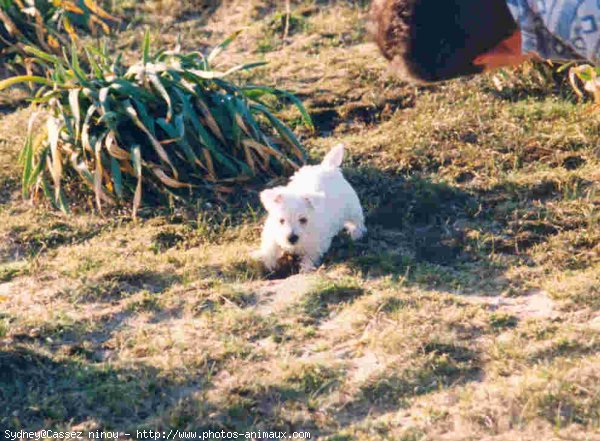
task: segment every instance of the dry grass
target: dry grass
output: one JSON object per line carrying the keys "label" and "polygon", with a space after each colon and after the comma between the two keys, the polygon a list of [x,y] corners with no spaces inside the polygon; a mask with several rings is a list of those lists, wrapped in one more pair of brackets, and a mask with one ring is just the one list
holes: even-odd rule
{"label": "dry grass", "polygon": [[[19,170],[13,165],[24,135],[26,116],[17,96],[0,97],[3,131],[0,135],[0,286],[0,358],[0,424],[6,428],[139,428],[307,430],[323,440],[600,439],[599,361],[600,173],[598,117],[576,101],[562,82],[552,80],[544,69],[523,68],[499,78],[488,76],[419,89],[385,76],[385,65],[361,32],[365,5],[360,2],[293,2],[288,40],[282,41],[281,12],[273,1],[227,2],[200,16],[176,12],[155,24],[157,38],[171,44],[182,31],[186,49],[201,47],[242,25],[249,27],[228,61],[233,65],[242,58],[265,58],[270,64],[254,74],[263,83],[294,90],[308,103],[319,130],[313,136],[297,127],[314,160],[340,140],[350,146],[345,170],[367,209],[369,237],[353,245],[345,236],[336,240],[320,271],[311,277],[266,274],[246,256],[257,244],[262,214],[255,194],[230,209],[205,204],[144,211],[138,223],[116,212],[109,217],[77,214],[67,218],[45,207],[33,207],[19,198]],[[116,45],[124,50],[135,50],[144,29],[134,23]]]}

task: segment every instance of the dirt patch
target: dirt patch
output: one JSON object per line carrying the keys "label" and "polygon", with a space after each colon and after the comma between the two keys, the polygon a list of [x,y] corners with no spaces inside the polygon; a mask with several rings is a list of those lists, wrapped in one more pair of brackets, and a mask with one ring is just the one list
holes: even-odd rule
{"label": "dirt patch", "polygon": [[501,297],[469,296],[464,299],[476,303],[488,305],[492,310],[511,314],[521,319],[537,318],[548,319],[556,317],[558,313],[556,306],[556,302],[549,297],[544,291],[534,291],[524,296],[518,297]]}
{"label": "dirt patch", "polygon": [[351,381],[357,384],[363,383],[377,372],[385,367],[385,364],[377,357],[375,353],[369,351],[359,358],[353,360],[351,372]]}
{"label": "dirt patch", "polygon": [[286,279],[263,282],[256,288],[257,306],[256,311],[260,314],[267,315],[282,311],[296,302],[313,289],[318,280],[318,276],[314,275],[296,275]]}
{"label": "dirt patch", "polygon": [[15,286],[15,282],[11,282],[7,283],[1,283],[0,286],[0,300],[3,299],[8,299],[9,295],[13,292]]}

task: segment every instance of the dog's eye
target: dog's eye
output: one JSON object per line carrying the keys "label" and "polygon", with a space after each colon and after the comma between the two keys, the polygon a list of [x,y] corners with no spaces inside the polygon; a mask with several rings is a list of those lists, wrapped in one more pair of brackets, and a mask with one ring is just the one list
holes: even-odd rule
{"label": "dog's eye", "polygon": [[281,225],[285,224],[285,221],[282,217],[279,221]]}
{"label": "dog's eye", "polygon": [[299,219],[300,224],[305,225],[306,225],[308,221],[307,218],[303,217]]}

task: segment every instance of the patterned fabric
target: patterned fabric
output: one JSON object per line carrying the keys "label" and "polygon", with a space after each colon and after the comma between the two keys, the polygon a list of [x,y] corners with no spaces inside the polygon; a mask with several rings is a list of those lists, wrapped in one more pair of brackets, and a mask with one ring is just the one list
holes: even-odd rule
{"label": "patterned fabric", "polygon": [[600,0],[507,0],[508,5],[522,32],[524,53],[535,52],[543,58],[557,60],[586,59],[595,64],[600,64]]}

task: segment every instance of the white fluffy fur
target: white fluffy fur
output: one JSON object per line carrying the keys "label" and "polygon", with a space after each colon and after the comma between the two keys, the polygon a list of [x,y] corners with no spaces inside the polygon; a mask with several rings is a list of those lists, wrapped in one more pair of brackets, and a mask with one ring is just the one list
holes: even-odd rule
{"label": "white fluffy fur", "polygon": [[[333,238],[345,227],[353,240],[360,239],[366,231],[363,212],[358,196],[354,190],[344,177],[340,169],[344,154],[344,145],[338,145],[327,154],[320,165],[303,167],[293,175],[288,185],[263,191],[260,196],[262,202],[268,213],[267,219],[263,230],[261,248],[254,256],[263,261],[264,265],[270,270],[275,268],[279,259],[286,253],[301,256],[301,272],[313,271],[319,263],[322,256],[329,248]],[[290,242],[290,236],[298,236],[295,243]]]}

